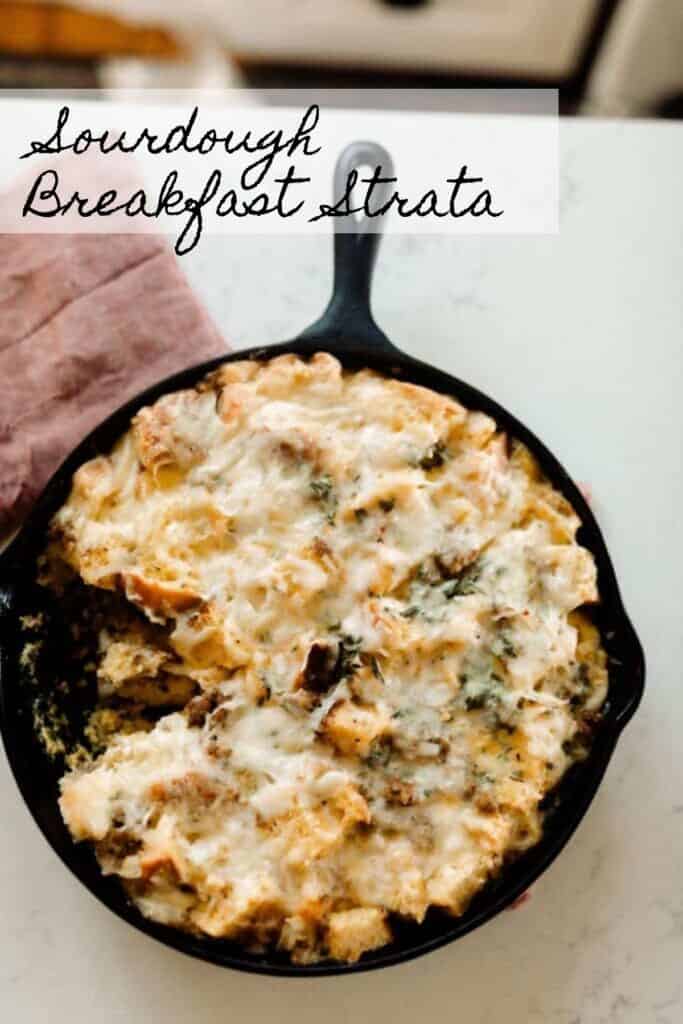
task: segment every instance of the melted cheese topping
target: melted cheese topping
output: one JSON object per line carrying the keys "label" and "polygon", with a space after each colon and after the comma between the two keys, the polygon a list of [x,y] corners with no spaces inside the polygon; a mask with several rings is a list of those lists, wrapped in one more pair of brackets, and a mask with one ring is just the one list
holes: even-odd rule
{"label": "melted cheese topping", "polygon": [[74,839],[94,842],[103,871],[119,874],[142,913],[161,922],[258,946],[276,942],[301,963],[327,956],[350,960],[391,940],[391,912],[421,920],[431,904],[458,914],[508,855],[538,840],[541,826],[539,802],[569,765],[605,695],[607,675],[597,632],[576,608],[598,599],[593,557],[574,540],[579,521],[567,501],[544,480],[526,449],[507,440],[491,419],[434,392],[367,372],[346,373],[331,355],[318,354],[307,363],[293,356],[228,363],[196,389],[169,395],[141,411],[109,456],[89,461],[75,475],[72,494],[54,519],[47,571],[56,587],[65,561],[91,588],[119,590],[151,625],[111,626],[100,637],[99,683],[103,702],[128,698],[149,705],[177,704],[150,729],[117,731],[100,756],[62,779],[61,811]]}

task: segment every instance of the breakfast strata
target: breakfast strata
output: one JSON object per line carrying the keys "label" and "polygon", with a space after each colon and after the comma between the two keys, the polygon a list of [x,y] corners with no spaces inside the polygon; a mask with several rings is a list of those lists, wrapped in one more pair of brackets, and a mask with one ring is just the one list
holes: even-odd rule
{"label": "breakfast strata", "polygon": [[226,363],[194,389],[170,394],[141,410],[109,456],[94,458],[76,472],[70,497],[54,518],[41,580],[58,593],[74,579],[91,601],[111,601],[100,617],[95,655],[99,700],[89,728],[100,744],[63,775],[60,807],[72,836],[92,843],[103,872],[118,875],[142,914],[161,923],[257,948],[278,947],[300,964],[327,958],[350,962],[392,940],[392,923],[400,917],[421,921],[430,906],[458,915],[507,859],[538,841],[542,827],[541,800],[587,747],[607,689],[606,655],[583,606],[598,600],[593,557],[574,539],[580,522],[565,498],[548,483],[525,448],[499,431],[491,418],[442,395],[368,371],[348,372],[322,352],[308,361],[292,356]]}

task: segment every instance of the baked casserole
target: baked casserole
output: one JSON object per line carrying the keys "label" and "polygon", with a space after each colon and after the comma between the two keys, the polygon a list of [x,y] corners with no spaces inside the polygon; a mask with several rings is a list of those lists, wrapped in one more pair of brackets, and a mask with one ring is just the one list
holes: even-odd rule
{"label": "baked casserole", "polygon": [[74,760],[62,780],[61,812],[74,840],[91,842],[103,872],[118,875],[141,914],[167,925],[260,948],[278,946],[300,964],[327,958],[350,962],[392,940],[392,922],[401,917],[421,921],[431,906],[458,915],[510,857],[539,841],[543,798],[586,750],[607,689],[606,656],[585,608],[598,599],[595,562],[575,538],[580,521],[566,499],[545,480],[527,449],[498,430],[492,419],[440,394],[366,370],[345,372],[335,358],[321,352],[307,361],[294,356],[226,363],[193,389],[170,394],[140,411],[111,453],[88,462],[75,474],[71,496],[54,518],[42,579],[57,592],[76,577],[90,600],[113,599],[100,614],[95,657],[99,699],[90,724],[95,753]]}

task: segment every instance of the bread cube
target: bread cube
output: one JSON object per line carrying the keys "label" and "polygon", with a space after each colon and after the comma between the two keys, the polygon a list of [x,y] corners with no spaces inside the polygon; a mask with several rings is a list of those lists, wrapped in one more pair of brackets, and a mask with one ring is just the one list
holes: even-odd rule
{"label": "bread cube", "polygon": [[385,714],[375,707],[363,707],[345,699],[334,705],[330,710],[323,721],[321,728],[323,736],[343,754],[354,755],[363,758],[367,757],[374,741],[386,733],[389,727],[389,721]]}
{"label": "bread cube", "polygon": [[363,953],[380,947],[391,941],[392,935],[386,920],[386,913],[381,908],[361,907],[335,913],[330,916],[327,932],[327,943],[330,955],[335,959],[350,962],[356,962]]}

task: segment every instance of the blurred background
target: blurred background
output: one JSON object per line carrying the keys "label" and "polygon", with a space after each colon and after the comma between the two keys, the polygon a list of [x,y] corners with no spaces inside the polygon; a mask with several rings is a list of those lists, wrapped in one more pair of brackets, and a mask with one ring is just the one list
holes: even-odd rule
{"label": "blurred background", "polygon": [[683,0],[75,0],[67,5],[46,0],[0,0],[0,88],[163,88],[244,87],[251,88],[344,87],[386,88],[543,86],[559,87],[561,113],[617,117],[683,117]]}

